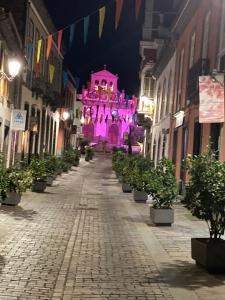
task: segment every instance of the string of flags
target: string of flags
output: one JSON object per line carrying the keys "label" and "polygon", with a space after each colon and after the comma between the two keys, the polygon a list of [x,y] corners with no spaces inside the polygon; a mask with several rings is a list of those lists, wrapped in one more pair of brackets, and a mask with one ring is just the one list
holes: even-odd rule
{"label": "string of flags", "polygon": [[[65,30],[69,29],[69,45],[68,49],[70,50],[72,46],[74,40],[75,34],[76,24],[83,21],[84,41],[85,46],[87,42],[90,21],[90,17],[97,13],[99,17],[99,21],[98,34],[101,39],[103,32],[106,14],[106,9],[110,4],[116,3],[115,25],[115,29],[118,29],[124,4],[124,0],[112,0],[111,2],[88,15],[69,25],[61,29],[54,33],[52,33],[46,38],[47,42],[46,53],[46,58],[48,62],[51,53],[53,40],[53,36],[57,35],[57,46],[58,54],[62,53],[61,52],[61,47],[63,35]],[[44,46],[43,39],[39,39],[37,42],[37,56],[36,60],[38,64],[41,58],[42,50]],[[135,15],[137,20],[139,16],[142,4],[142,0],[133,0],[135,7]],[[28,57],[31,51],[28,49]]]}

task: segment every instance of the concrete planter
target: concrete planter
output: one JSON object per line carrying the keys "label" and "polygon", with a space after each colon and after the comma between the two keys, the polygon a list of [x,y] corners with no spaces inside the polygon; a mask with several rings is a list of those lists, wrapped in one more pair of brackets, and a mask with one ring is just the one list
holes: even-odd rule
{"label": "concrete planter", "polygon": [[135,202],[139,202],[142,203],[147,201],[148,199],[148,194],[146,192],[134,190],[133,193],[133,197]]}
{"label": "concrete planter", "polygon": [[209,239],[205,238],[192,238],[191,241],[191,252],[192,258],[197,262],[195,263],[205,268],[210,272],[225,272],[225,242],[224,240],[220,240],[215,242],[213,241],[209,242]]}
{"label": "concrete planter", "polygon": [[54,176],[47,176],[47,183],[46,181],[47,185],[48,186],[52,186],[54,180]]}
{"label": "concrete planter", "polygon": [[32,192],[43,193],[45,190],[47,186],[47,182],[46,181],[34,180],[32,186]]}
{"label": "concrete planter", "polygon": [[79,161],[75,161],[73,166],[78,167],[79,165]]}
{"label": "concrete planter", "polygon": [[152,221],[155,225],[162,226],[171,226],[174,222],[174,210],[172,209],[155,209],[152,207],[150,207],[150,216]]}
{"label": "concrete planter", "polygon": [[123,183],[122,186],[122,191],[125,193],[131,193],[132,192],[132,188],[129,184]]}
{"label": "concrete planter", "polygon": [[21,199],[21,194],[19,194],[15,192],[11,192],[6,199],[2,200],[1,201],[2,205],[16,206],[20,203]]}

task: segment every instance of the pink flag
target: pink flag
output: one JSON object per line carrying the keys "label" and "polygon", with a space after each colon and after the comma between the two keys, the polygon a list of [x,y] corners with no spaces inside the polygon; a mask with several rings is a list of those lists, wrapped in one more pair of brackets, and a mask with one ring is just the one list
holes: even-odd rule
{"label": "pink flag", "polygon": [[58,30],[58,54],[60,54],[61,46],[63,31],[64,30],[60,30],[59,32]]}

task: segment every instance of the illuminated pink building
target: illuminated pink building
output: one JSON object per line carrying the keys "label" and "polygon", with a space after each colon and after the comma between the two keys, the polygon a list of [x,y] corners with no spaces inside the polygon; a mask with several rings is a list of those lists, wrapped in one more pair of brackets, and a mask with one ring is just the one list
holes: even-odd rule
{"label": "illuminated pink building", "polygon": [[[97,145],[104,143],[107,144],[107,148],[110,149],[114,146],[122,146],[126,144],[128,134],[134,132],[137,124],[137,99],[133,95],[132,99],[127,99],[124,91],[120,92],[118,90],[117,84],[118,80],[118,76],[111,73],[105,69],[91,75],[91,81],[88,87],[83,89],[81,97],[82,105],[83,103],[82,113],[83,135],[88,138],[91,143]],[[133,139],[133,144],[135,144],[135,139]]]}

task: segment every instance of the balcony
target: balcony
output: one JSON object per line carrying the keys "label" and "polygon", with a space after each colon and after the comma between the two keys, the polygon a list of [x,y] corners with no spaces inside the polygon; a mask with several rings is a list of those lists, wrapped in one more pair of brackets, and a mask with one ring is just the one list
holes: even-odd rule
{"label": "balcony", "polygon": [[189,71],[188,75],[187,86],[187,100],[188,100],[192,103],[198,103],[199,99],[199,76],[204,75],[209,75],[210,68],[209,67],[209,60],[207,59],[199,59],[192,67]]}

